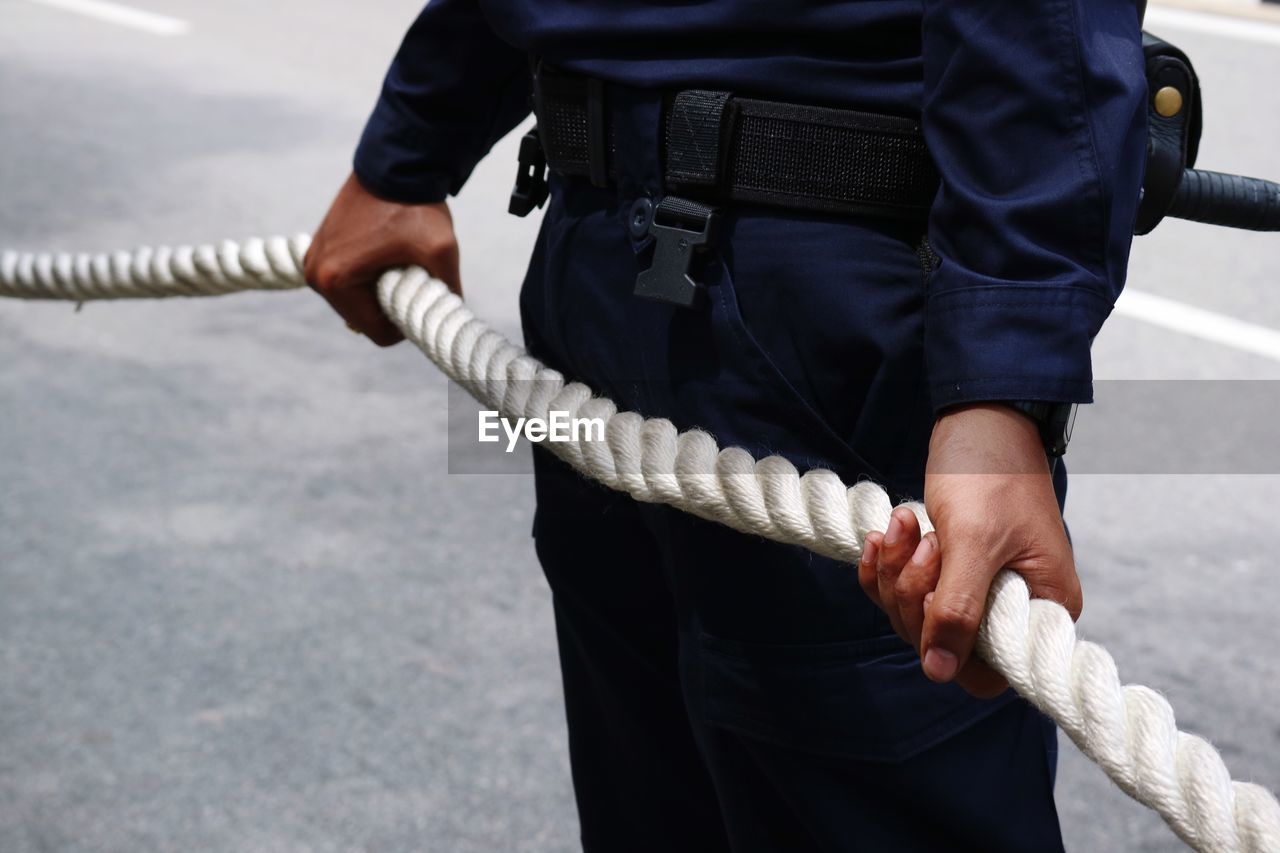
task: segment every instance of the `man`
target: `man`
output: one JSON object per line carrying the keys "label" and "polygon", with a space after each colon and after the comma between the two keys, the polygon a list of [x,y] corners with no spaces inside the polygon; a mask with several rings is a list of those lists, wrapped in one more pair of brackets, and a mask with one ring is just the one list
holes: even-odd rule
{"label": "man", "polygon": [[[400,338],[379,310],[371,284],[384,267],[417,263],[459,291],[459,255],[446,202],[489,148],[528,114],[533,89],[552,171],[551,198],[521,297],[526,343],[534,356],[634,411],[711,431],[721,443],[881,482],[895,495],[924,497],[937,532],[922,538],[912,513],[900,508],[885,535],[871,535],[858,571],[794,548],[761,541],[596,487],[536,450],[536,547],[553,591],[583,845],[587,851],[1049,850],[1062,848],[1052,796],[1056,732],[972,654],[990,580],[1003,567],[1023,573],[1034,593],[1080,613],[1081,593],[1060,513],[1066,472],[1046,459],[1046,445],[1061,441],[1061,411],[1091,397],[1090,345],[1123,285],[1143,160],[1146,110],[1138,14],[1129,0],[883,0],[792,4],[723,0],[610,4],[597,0],[432,0],[408,32],[356,153],[354,169],[317,234],[306,263],[308,280],[352,326],[383,346]],[[906,198],[923,174],[910,153],[919,120],[931,178],[923,205]],[[757,149],[764,152],[769,193],[742,177]],[[904,198],[872,195],[878,185],[901,188]],[[696,264],[684,257],[706,237]]]}

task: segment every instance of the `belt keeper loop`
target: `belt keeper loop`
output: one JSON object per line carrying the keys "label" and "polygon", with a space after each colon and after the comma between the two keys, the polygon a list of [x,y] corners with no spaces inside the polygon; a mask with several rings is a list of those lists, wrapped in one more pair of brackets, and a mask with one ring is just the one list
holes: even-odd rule
{"label": "belt keeper loop", "polygon": [[603,188],[608,186],[607,139],[606,116],[604,106],[604,86],[601,80],[590,77],[587,81],[587,136],[590,179],[593,186]]}
{"label": "belt keeper loop", "polygon": [[543,128],[543,117],[548,115],[545,103],[545,93],[544,88],[547,68],[542,59],[530,54],[532,86],[532,107],[536,122],[534,129],[537,133],[539,141],[544,151],[551,150],[549,143],[547,130]]}
{"label": "belt keeper loop", "polygon": [[714,187],[724,182],[724,173],[735,110],[732,105],[732,93],[706,90],[684,90],[677,93],[670,109],[666,132],[666,153],[665,178],[669,190],[684,187]]}

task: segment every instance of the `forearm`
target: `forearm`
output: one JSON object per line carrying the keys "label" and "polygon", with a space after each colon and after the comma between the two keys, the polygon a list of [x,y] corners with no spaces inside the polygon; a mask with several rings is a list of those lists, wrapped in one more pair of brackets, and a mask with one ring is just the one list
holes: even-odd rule
{"label": "forearm", "polygon": [[941,259],[930,280],[925,343],[932,399],[936,408],[977,400],[1030,399],[1088,402],[1092,395],[1089,347],[1123,287],[1145,149],[1145,85],[1137,15],[1130,0],[1031,0],[994,6],[977,0],[926,0],[923,27],[925,46],[924,130],[943,179],[929,225],[930,242]]}

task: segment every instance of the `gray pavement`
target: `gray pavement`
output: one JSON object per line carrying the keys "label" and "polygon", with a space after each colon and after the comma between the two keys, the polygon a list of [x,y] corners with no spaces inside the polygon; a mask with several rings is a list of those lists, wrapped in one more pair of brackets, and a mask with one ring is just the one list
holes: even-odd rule
{"label": "gray pavement", "polygon": [[[0,851],[561,851],[575,849],[576,819],[569,783],[549,599],[528,539],[532,505],[530,477],[448,475],[443,443],[446,384],[415,350],[370,348],[308,294],[261,294],[188,302],[70,305],[0,304]],[[0,245],[97,251],[142,243],[187,242],[313,229],[339,182],[387,61],[417,4],[158,0],[148,7],[190,21],[190,34],[165,39],[20,0],[0,0]],[[1083,633],[1108,645],[1126,678],[1164,690],[1186,726],[1215,740],[1237,776],[1280,788],[1280,631],[1272,555],[1280,477],[1091,474],[1074,478],[1069,510],[1087,596]],[[1171,223],[1136,245],[1134,286],[1278,329],[1280,239]],[[1209,123],[1201,162],[1211,168],[1277,175],[1274,140],[1280,137],[1280,48],[1170,30],[1193,54],[1204,78]],[[517,331],[515,294],[536,224],[503,214],[514,149],[510,138],[481,166],[456,207],[469,300],[508,334]],[[1277,379],[1280,363],[1117,317],[1097,342],[1097,373],[1106,379]],[[1069,846],[1076,851],[1179,849],[1167,831],[1065,743],[1057,794]]]}

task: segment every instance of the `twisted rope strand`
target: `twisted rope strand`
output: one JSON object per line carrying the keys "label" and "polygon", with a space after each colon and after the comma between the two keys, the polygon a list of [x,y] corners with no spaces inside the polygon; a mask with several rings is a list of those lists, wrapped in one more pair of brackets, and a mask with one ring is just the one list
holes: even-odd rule
{"label": "twisted rope strand", "polygon": [[[757,460],[739,448],[720,449],[711,435],[695,429],[680,433],[670,421],[617,411],[615,404],[536,361],[474,316],[459,298],[420,268],[386,272],[377,287],[384,311],[438,368],[487,406],[506,417],[549,418],[552,411],[604,421],[604,441],[572,440],[544,446],[581,472],[640,501],[664,503],[743,532],[801,546],[842,561],[857,562],[866,534],[886,529],[892,506],[886,491],[869,481],[847,488],[833,472],[817,469],[800,474],[788,460],[775,456]],[[1023,696],[1047,714],[1128,795],[1159,813],[1178,836],[1194,849],[1213,853],[1280,852],[1280,804],[1265,787],[1232,780],[1218,752],[1205,740],[1178,730],[1170,703],[1150,688],[1121,684],[1114,659],[1099,645],[1078,640],[1070,615],[1056,603],[1032,599],[1022,577],[1006,570],[995,577],[978,640],[977,652]],[[301,236],[198,247],[158,248],[98,255],[0,253],[0,296],[66,300],[217,295],[251,289],[286,289],[304,286],[301,269],[309,238]],[[932,529],[922,505],[912,504],[925,532]]]}

